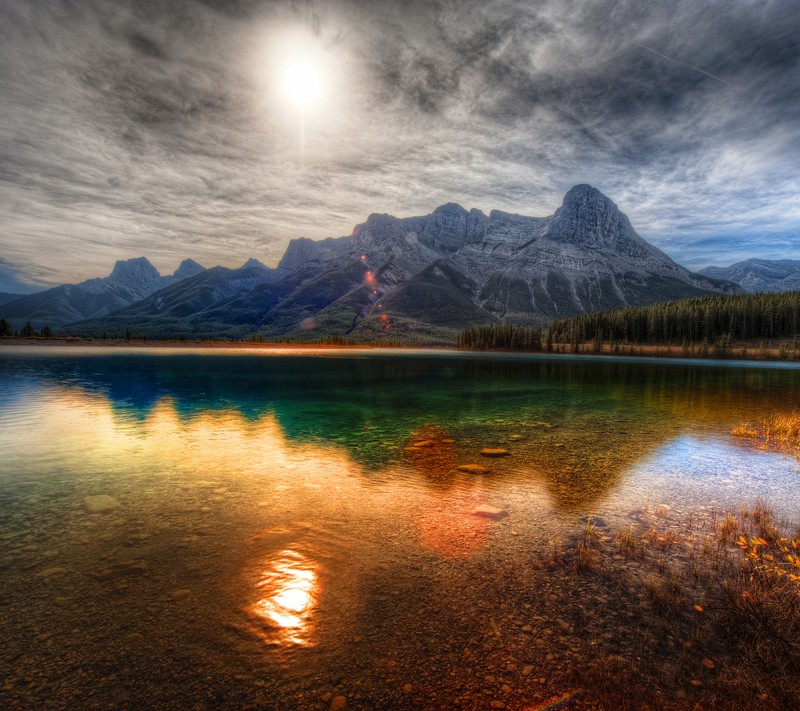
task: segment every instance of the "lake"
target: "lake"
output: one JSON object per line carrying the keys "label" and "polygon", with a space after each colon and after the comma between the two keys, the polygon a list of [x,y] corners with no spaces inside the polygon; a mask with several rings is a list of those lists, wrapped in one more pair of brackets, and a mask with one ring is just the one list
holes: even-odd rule
{"label": "lake", "polygon": [[[663,654],[680,640],[649,626],[641,564],[609,556],[615,574],[583,573],[564,565],[589,526],[608,542],[634,524],[679,533],[760,500],[791,526],[800,525],[800,466],[793,456],[753,448],[729,435],[733,425],[778,411],[793,411],[800,400],[800,370],[780,365],[404,351],[289,351],[2,346],[0,352],[0,591],[2,628],[0,705],[7,708],[363,708],[543,708],[554,699],[591,709],[593,690],[574,672],[589,656],[623,660]],[[658,692],[681,703],[687,692],[667,678]]]}

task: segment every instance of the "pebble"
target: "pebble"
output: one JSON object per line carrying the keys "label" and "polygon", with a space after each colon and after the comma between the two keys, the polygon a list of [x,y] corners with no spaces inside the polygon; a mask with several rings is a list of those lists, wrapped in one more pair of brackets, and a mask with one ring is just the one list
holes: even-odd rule
{"label": "pebble", "polygon": [[535,668],[531,665],[524,665],[521,671],[522,676],[529,676],[533,673],[534,669]]}
{"label": "pebble", "polygon": [[406,683],[403,687],[403,692],[406,696],[407,695],[411,694],[413,690],[413,685],[410,683]]}
{"label": "pebble", "polygon": [[192,596],[193,593],[191,589],[186,588],[176,590],[170,593],[169,597],[176,601],[180,601],[185,600]]}
{"label": "pebble", "polygon": [[481,456],[489,457],[491,458],[508,456],[510,453],[508,450],[500,448],[485,448],[480,451]]}
{"label": "pebble", "polygon": [[333,698],[330,707],[330,711],[346,711],[348,707],[347,700],[345,696],[337,696]]}
{"label": "pebble", "polygon": [[83,504],[86,513],[93,514],[105,513],[114,510],[120,506],[119,502],[111,496],[103,494],[84,497]]}

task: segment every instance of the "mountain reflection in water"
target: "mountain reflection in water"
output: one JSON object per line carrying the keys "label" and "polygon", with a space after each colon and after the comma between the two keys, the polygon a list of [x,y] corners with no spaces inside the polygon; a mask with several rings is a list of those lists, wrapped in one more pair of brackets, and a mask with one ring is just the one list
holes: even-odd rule
{"label": "mountain reflection in water", "polygon": [[[287,443],[329,445],[342,448],[367,478],[380,478],[379,473],[406,460],[424,478],[440,486],[460,464],[476,462],[483,447],[511,447],[513,455],[507,461],[490,463],[493,474],[542,480],[556,506],[566,511],[587,508],[608,494],[629,466],[675,437],[694,432],[720,434],[759,411],[794,408],[798,371],[692,367],[675,364],[627,363],[549,358],[514,360],[471,358],[389,357],[235,356],[174,354],[168,357],[134,355],[116,352],[113,356],[87,354],[4,362],[8,374],[106,398],[118,422],[128,430],[152,430],[153,415],[170,407],[177,423],[224,416],[243,431],[258,429],[257,422],[274,419]],[[407,445],[431,428],[459,437],[435,437],[436,450],[409,452]]]}
{"label": "mountain reflection in water", "polygon": [[[767,412],[790,409],[800,400],[799,372],[536,358],[413,355],[332,357],[108,353],[54,348],[27,353],[10,348],[0,351],[0,541],[0,620],[5,634],[1,660],[12,670],[0,700],[25,707],[138,708],[328,708],[322,699],[345,690],[354,707],[371,708],[414,708],[417,685],[435,687],[446,701],[491,675],[508,674],[509,654],[542,661],[542,677],[555,678],[542,653],[562,654],[557,644],[567,619],[593,625],[581,606],[597,585],[604,586],[599,609],[615,613],[612,580],[554,577],[548,565],[571,546],[590,515],[613,535],[651,511],[664,512],[663,524],[678,527],[692,516],[761,497],[783,515],[800,510],[795,459],[743,448],[727,434],[732,425]],[[594,652],[598,635],[569,634],[576,659]],[[613,636],[618,626],[610,617],[596,631]],[[90,512],[95,496],[110,506],[103,514]],[[495,518],[475,515],[482,508],[504,512]],[[486,449],[507,451],[507,456],[484,457]],[[464,708],[486,708],[476,695]]]}

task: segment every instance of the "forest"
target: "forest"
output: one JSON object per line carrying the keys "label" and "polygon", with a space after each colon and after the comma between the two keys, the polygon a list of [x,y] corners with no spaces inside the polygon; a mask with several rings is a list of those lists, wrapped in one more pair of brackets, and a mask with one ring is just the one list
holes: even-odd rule
{"label": "forest", "polygon": [[574,347],[587,342],[593,343],[598,351],[602,344],[635,344],[676,345],[715,344],[719,353],[736,341],[766,341],[774,339],[794,339],[800,329],[800,292],[784,292],[695,298],[575,316],[551,322],[546,330],[501,324],[468,328],[459,335],[458,346],[465,349],[484,350],[552,350],[555,344],[568,344]]}

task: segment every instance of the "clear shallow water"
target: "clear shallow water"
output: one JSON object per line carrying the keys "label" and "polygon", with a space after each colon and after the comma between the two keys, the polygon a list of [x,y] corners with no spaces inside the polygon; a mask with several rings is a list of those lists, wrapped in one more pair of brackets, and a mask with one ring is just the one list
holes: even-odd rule
{"label": "clear shallow water", "polygon": [[[330,695],[345,694],[354,708],[482,708],[495,697],[518,709],[560,691],[558,669],[598,650],[625,651],[625,643],[583,619],[584,582],[558,582],[536,562],[550,551],[568,545],[588,514],[602,519],[610,530],[624,527],[640,511],[662,508],[675,521],[761,499],[796,526],[800,509],[800,468],[795,457],[747,449],[728,435],[732,425],[770,412],[795,409],[800,395],[800,370],[561,358],[365,352],[320,355],[192,351],[4,347],[0,352],[0,592],[4,635],[0,700],[24,706],[174,708],[255,705],[267,708],[328,708]],[[473,513],[482,504],[508,512],[496,520]],[[484,447],[508,449],[509,456],[489,459],[479,454]],[[489,468],[483,476],[457,470],[467,463]],[[108,505],[110,496],[111,510],[90,514],[92,502]],[[537,634],[519,632],[533,621]]]}

